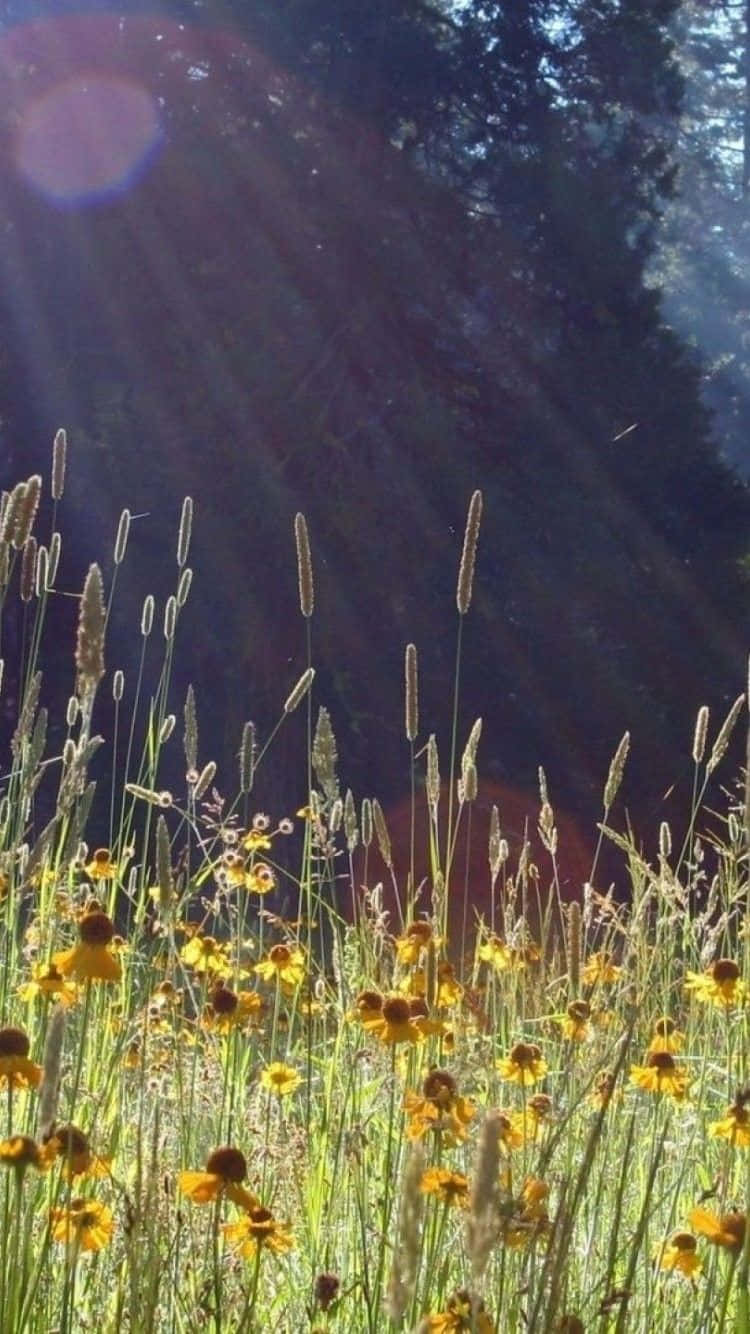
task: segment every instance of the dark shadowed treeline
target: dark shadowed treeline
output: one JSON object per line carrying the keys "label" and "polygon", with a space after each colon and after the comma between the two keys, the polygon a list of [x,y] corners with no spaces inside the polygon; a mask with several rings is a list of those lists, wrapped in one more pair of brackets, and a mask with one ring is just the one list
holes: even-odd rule
{"label": "dark shadowed treeline", "polygon": [[[671,189],[670,128],[682,92],[652,6],[571,6],[577,23],[555,44],[545,27],[545,5],[467,7],[459,24],[426,7],[392,6],[371,35],[361,7],[304,6],[283,40],[263,5],[243,7],[242,32],[227,25],[84,16],[8,30],[0,59],[10,93],[0,125],[0,207],[3,223],[0,359],[4,448],[15,478],[46,466],[53,429],[65,423],[71,442],[60,587],[75,591],[90,560],[105,558],[123,505],[138,515],[119,582],[108,660],[133,682],[142,596],[172,592],[177,518],[183,494],[195,495],[194,585],[181,628],[172,707],[179,715],[188,681],[196,684],[202,760],[219,760],[221,787],[233,789],[241,722],[253,717],[264,736],[305,663],[304,628],[298,609],[292,525],[296,510],[308,516],[317,586],[312,636],[317,701],[329,707],[340,744],[342,783],[398,806],[409,787],[402,700],[404,642],[419,645],[422,731],[448,742],[455,647],[455,578],[468,496],[480,485],[486,500],[473,605],[464,634],[461,729],[484,717],[480,775],[533,794],[537,764],[544,763],[553,798],[587,826],[597,817],[609,758],[626,726],[634,738],[624,797],[637,823],[653,831],[673,780],[678,803],[689,796],[691,720],[703,702],[720,718],[743,684],[748,612],[736,564],[748,547],[747,491],[722,468],[699,395],[699,372],[683,344],[660,323],[659,295],[642,284],[661,201]],[[144,175],[116,196],[87,207],[59,208],[15,170],[16,131],[35,98],[85,66],[136,82],[158,100],[164,141]],[[280,814],[302,795],[302,734],[296,718],[276,742],[257,800]],[[60,636],[45,688],[63,703],[72,681],[70,608],[60,599]]]}

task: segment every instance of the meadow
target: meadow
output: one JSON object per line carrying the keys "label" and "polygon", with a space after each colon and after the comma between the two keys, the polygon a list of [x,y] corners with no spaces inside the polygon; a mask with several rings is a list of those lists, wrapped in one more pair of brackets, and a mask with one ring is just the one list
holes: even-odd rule
{"label": "meadow", "polygon": [[[701,708],[693,734],[694,798],[680,829],[662,823],[655,848],[643,847],[617,810],[630,739],[626,731],[602,783],[602,812],[588,881],[563,894],[553,795],[541,770],[538,808],[529,812],[546,857],[510,853],[501,810],[493,810],[483,886],[468,884],[453,853],[481,784],[481,720],[459,737],[460,670],[482,518],[482,493],[472,496],[457,569],[455,694],[444,752],[419,716],[419,658],[414,644],[404,650],[404,743],[414,790],[427,786],[430,877],[415,884],[414,852],[398,865],[378,799],[339,790],[336,736],[315,695],[315,587],[307,524],[300,513],[288,546],[299,572],[300,631],[308,666],[279,707],[278,726],[265,738],[248,721],[238,742],[238,773],[221,775],[199,741],[200,700],[173,701],[170,685],[182,612],[190,595],[192,500],[184,500],[176,536],[175,590],[160,610],[146,593],[140,627],[140,668],[134,689],[106,659],[107,622],[131,535],[127,510],[116,534],[110,587],[92,564],[80,596],[63,745],[50,748],[44,695],[45,623],[61,562],[67,439],[57,432],[49,483],[34,475],[3,494],[0,512],[0,610],[22,603],[20,698],[0,788],[0,1330],[5,1334],[93,1331],[336,1334],[646,1331],[750,1331],[748,1205],[750,1166],[748,795],[744,775],[726,774],[724,810],[704,811],[704,795],[747,708],[743,693],[718,728]],[[290,781],[287,809],[266,811],[262,794],[278,727],[300,726],[307,761]],[[618,894],[597,879],[605,840],[623,860]],[[182,790],[163,788],[164,756],[182,746]],[[97,734],[97,699],[111,691],[113,735]],[[162,665],[152,685],[143,665],[154,638],[161,640]],[[108,821],[97,816],[96,783],[110,793]],[[48,532],[40,534],[40,498],[49,485]],[[52,790],[51,817],[39,818],[41,792]]]}

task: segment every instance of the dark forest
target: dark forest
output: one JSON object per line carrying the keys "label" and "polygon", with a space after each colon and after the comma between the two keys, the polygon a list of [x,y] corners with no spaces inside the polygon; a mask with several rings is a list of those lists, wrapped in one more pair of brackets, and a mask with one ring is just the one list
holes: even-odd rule
{"label": "dark forest", "polygon": [[[3,231],[0,362],[3,470],[8,481],[46,467],[54,429],[67,427],[71,456],[60,589],[78,591],[90,560],[111,549],[120,510],[128,505],[136,519],[110,630],[107,668],[122,668],[131,689],[141,602],[149,592],[164,606],[182,495],[195,497],[194,585],[174,673],[172,709],[180,714],[188,682],[196,685],[203,751],[231,788],[243,720],[267,734],[305,659],[297,609],[292,524],[297,509],[307,515],[319,588],[313,635],[317,701],[329,709],[340,744],[343,783],[394,808],[408,792],[408,758],[402,740],[402,656],[407,639],[419,645],[423,720],[444,740],[454,663],[454,578],[468,496],[480,485],[486,497],[475,604],[465,643],[461,733],[481,715],[484,793],[516,788],[535,803],[537,765],[544,764],[555,801],[585,826],[598,818],[606,766],[625,727],[633,737],[625,801],[645,837],[689,800],[691,727],[698,706],[708,704],[718,725],[744,679],[750,503],[736,460],[743,412],[718,427],[709,400],[718,393],[694,340],[664,315],[680,254],[660,242],[686,201],[685,103],[696,100],[688,10],[671,1],[439,5],[390,0],[363,7],[334,0],[266,4],[244,3],[127,13],[44,13],[23,23],[11,4],[0,56],[6,90],[1,127]],[[50,609],[60,628],[44,691],[60,705],[69,694],[75,603],[60,596]],[[279,739],[265,799],[276,808],[298,753],[294,736]],[[97,126],[80,161],[68,156],[68,135],[88,107]],[[114,187],[101,164],[126,163]],[[23,638],[20,621],[2,633]]]}

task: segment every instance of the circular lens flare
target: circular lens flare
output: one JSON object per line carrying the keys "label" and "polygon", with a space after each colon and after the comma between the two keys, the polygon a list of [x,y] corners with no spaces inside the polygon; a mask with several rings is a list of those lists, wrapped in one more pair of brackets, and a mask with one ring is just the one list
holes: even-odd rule
{"label": "circular lens flare", "polygon": [[137,81],[120,75],[80,74],[56,83],[24,108],[15,141],[15,161],[20,172],[35,187],[58,204],[72,206],[105,198],[126,188],[147,163],[161,141],[160,119],[154,97]]}

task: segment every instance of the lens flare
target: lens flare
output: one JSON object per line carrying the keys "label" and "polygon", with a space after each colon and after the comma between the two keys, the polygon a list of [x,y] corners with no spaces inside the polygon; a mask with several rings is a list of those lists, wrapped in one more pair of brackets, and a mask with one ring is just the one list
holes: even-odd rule
{"label": "lens flare", "polygon": [[151,92],[131,78],[94,73],[81,74],[56,83],[25,107],[17,130],[14,156],[19,171],[39,191],[61,206],[75,206],[109,197],[124,190],[145,167],[163,139],[158,109]]}

